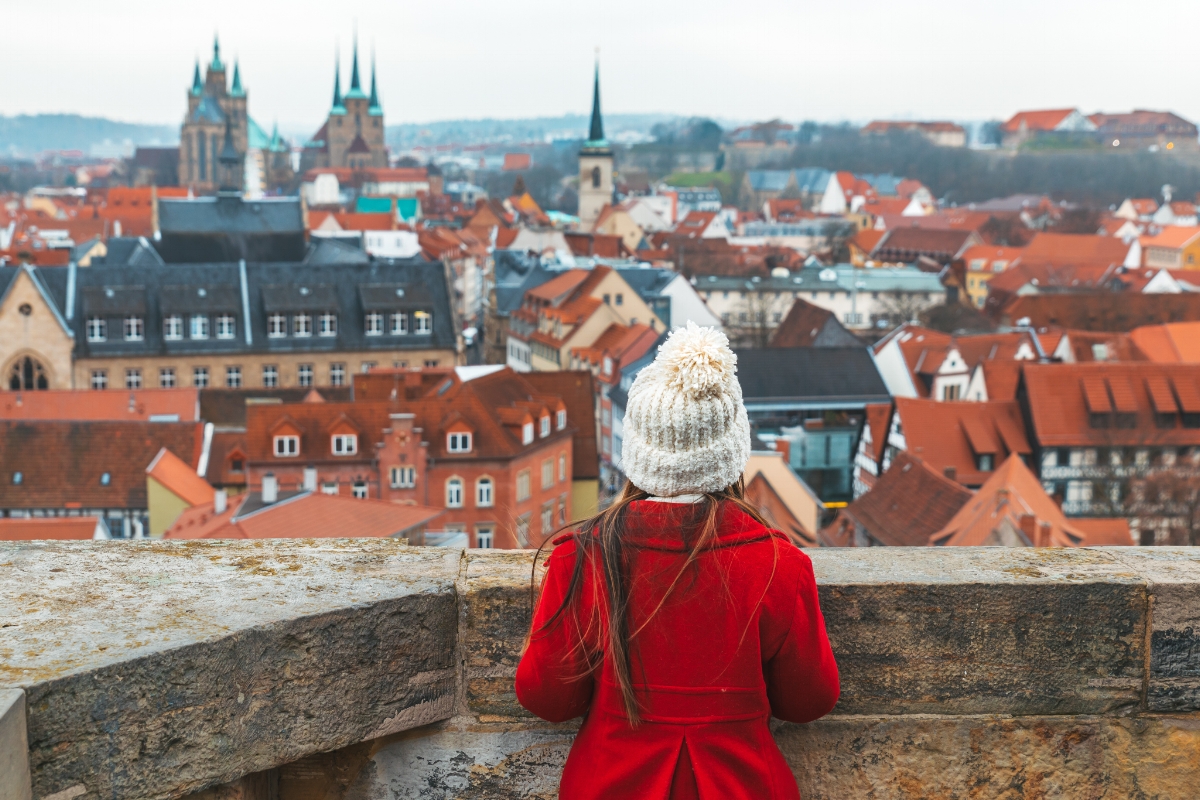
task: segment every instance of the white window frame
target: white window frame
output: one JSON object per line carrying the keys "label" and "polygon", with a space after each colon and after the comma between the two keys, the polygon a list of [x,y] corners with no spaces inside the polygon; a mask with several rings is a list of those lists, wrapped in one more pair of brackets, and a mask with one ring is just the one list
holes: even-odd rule
{"label": "white window frame", "polygon": [[556,412],[557,431],[565,429],[567,422],[567,413],[565,409],[561,409]]}
{"label": "white window frame", "polygon": [[566,454],[560,454],[558,458],[558,479],[560,483],[566,480]]}
{"label": "white window frame", "polygon": [[127,368],[125,371],[125,389],[135,390],[143,388],[142,370],[139,368]]}
{"label": "white window frame", "polygon": [[285,338],[287,335],[287,319],[286,315],[279,313],[274,313],[267,316],[268,328],[267,332],[268,338]]}
{"label": "white window frame", "polygon": [[265,388],[274,388],[278,387],[279,383],[278,367],[275,365],[263,365],[262,370],[262,383]]}
{"label": "white window frame", "polygon": [[165,340],[173,341],[182,340],[184,337],[184,327],[182,315],[172,314],[164,317],[163,326],[163,335]]}
{"label": "white window frame", "polygon": [[473,435],[469,432],[458,432],[447,434],[447,452],[454,453],[467,453],[471,452],[473,443]]}
{"label": "white window frame", "polygon": [[313,330],[313,319],[311,314],[301,312],[294,315],[292,319],[293,327],[293,336],[300,338],[307,338],[312,336]]}
{"label": "white window frame", "polygon": [[87,342],[102,342],[106,341],[106,334],[107,322],[105,318],[97,316],[89,316],[86,323],[87,337]]}
{"label": "white window frame", "polygon": [[479,478],[476,482],[476,506],[483,508],[493,507],[495,500],[495,483],[492,478],[486,476]]}
{"label": "white window frame", "polygon": [[549,415],[547,415],[540,418],[540,437],[544,438],[550,435],[551,431],[551,419]]}
{"label": "white window frame", "polygon": [[531,475],[530,470],[526,469],[519,472],[516,479],[516,498],[519,503],[528,500],[531,495]]}
{"label": "white window frame", "polygon": [[93,369],[90,375],[90,387],[94,390],[106,390],[108,385],[107,370],[101,369]]}
{"label": "white window frame", "polygon": [[490,525],[481,525],[476,527],[476,547],[480,549],[492,549],[494,546],[494,526]]}
{"label": "white window frame", "polygon": [[277,435],[273,437],[273,452],[275,457],[286,458],[299,457],[299,436],[291,434]]}
{"label": "white window frame", "polygon": [[395,312],[390,314],[390,331],[391,335],[407,335],[409,331],[408,324],[408,314],[405,312]]}
{"label": "white window frame", "polygon": [[331,436],[331,452],[336,456],[349,456],[357,454],[357,440],[358,438],[356,434],[339,434]]}
{"label": "white window frame", "polygon": [[231,314],[222,314],[217,316],[216,321],[216,338],[226,340],[236,338],[236,317]]}
{"label": "white window frame", "polygon": [[337,482],[329,481],[321,483],[321,493],[327,495],[336,496],[340,494],[339,486]]}
{"label": "white window frame", "polygon": [[463,505],[463,480],[458,477],[452,477],[447,479],[445,487],[446,508],[461,508]]}
{"label": "white window frame", "polygon": [[145,326],[143,317],[136,315],[129,315],[123,319],[123,332],[124,340],[137,342],[144,341]]}
{"label": "white window frame", "polygon": [[541,467],[542,477],[541,485],[542,489],[546,489],[551,488],[554,484],[554,479],[555,471],[553,458],[543,460]]}
{"label": "white window frame", "polygon": [[312,387],[314,380],[314,368],[312,364],[300,364],[298,367],[298,385],[302,387]]}
{"label": "white window frame", "polygon": [[522,428],[522,442],[525,446],[531,444],[534,440],[534,424],[531,422],[526,422]]}
{"label": "white window frame", "polygon": [[241,388],[243,384],[242,375],[242,371],[240,366],[227,366],[226,371],[225,384],[227,388]]}
{"label": "white window frame", "polygon": [[414,325],[413,330],[415,334],[428,334],[432,332],[432,314],[428,312],[420,311],[414,313]]}
{"label": "white window frame", "polygon": [[392,466],[390,469],[390,482],[391,488],[402,489],[413,488],[415,485],[415,466]]}
{"label": "white window frame", "polygon": [[159,368],[159,388],[175,388],[177,384],[175,368],[170,367]]}
{"label": "white window frame", "polygon": [[352,485],[352,496],[356,499],[367,499],[369,494],[369,489],[366,481],[355,481]]}
{"label": "white window frame", "polygon": [[210,384],[210,375],[208,367],[204,366],[193,367],[193,386],[197,388],[208,388]]}
{"label": "white window frame", "polygon": [[366,336],[382,336],[384,332],[384,315],[379,312],[370,312],[365,315],[364,322],[364,332]]}
{"label": "white window frame", "polygon": [[332,337],[337,335],[337,315],[331,312],[327,312],[320,315],[319,320],[318,335],[324,337]]}
{"label": "white window frame", "polygon": [[330,364],[330,386],[341,386],[345,385],[345,379],[346,375],[345,368],[345,364],[340,362],[335,362]]}
{"label": "white window frame", "polygon": [[205,314],[192,314],[189,320],[189,328],[190,338],[196,340],[207,340],[209,337],[209,317]]}

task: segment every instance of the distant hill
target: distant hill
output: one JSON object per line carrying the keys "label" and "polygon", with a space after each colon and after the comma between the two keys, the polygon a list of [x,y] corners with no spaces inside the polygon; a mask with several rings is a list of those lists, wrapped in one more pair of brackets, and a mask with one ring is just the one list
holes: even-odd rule
{"label": "distant hill", "polygon": [[0,156],[31,157],[48,150],[79,150],[92,155],[120,155],[122,150],[130,150],[139,145],[173,145],[178,143],[179,126],[137,124],[71,114],[38,114],[36,115],[0,116]]}
{"label": "distant hill", "polygon": [[[557,117],[540,117],[520,119],[487,119],[438,121],[418,124],[389,125],[387,129],[387,142],[394,149],[405,149],[420,145],[488,143],[545,141],[549,137],[566,139],[585,138],[590,118],[584,114],[568,114]],[[675,114],[605,114],[605,131],[609,138],[620,138],[622,133],[646,134],[655,124],[679,119]]]}

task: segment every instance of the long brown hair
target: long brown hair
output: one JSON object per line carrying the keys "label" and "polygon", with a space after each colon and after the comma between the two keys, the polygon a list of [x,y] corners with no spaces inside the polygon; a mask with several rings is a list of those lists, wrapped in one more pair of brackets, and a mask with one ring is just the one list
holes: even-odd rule
{"label": "long brown hair", "polygon": [[[744,481],[740,479],[721,491],[707,493],[694,506],[693,524],[686,526],[683,535],[687,555],[677,574],[659,603],[637,630],[631,632],[629,622],[631,549],[626,535],[626,524],[630,503],[648,498],[649,494],[627,481],[619,497],[607,508],[594,516],[568,526],[577,530],[575,540],[578,552],[562,605],[530,636],[535,636],[551,628],[569,614],[574,618],[581,636],[575,647],[583,651],[588,665],[584,677],[602,664],[604,653],[591,652],[587,645],[589,634],[599,633],[600,620],[598,612],[594,611],[591,619],[582,625],[578,613],[585,580],[585,568],[601,569],[608,611],[608,625],[603,637],[607,651],[611,655],[616,679],[626,713],[632,726],[640,721],[637,699],[633,687],[631,649],[632,641],[660,609],[685,572],[717,537],[722,503],[732,504],[764,526],[770,527],[758,510],[745,500]],[[535,556],[530,592],[531,607],[536,607],[536,569],[544,542]]]}

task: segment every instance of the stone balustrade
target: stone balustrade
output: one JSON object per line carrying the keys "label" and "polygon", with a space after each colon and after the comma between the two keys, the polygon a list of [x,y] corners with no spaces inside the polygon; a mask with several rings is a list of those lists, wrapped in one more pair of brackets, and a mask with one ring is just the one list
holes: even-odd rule
{"label": "stone balustrade", "polygon": [[[552,797],[574,728],[533,719],[517,705],[511,682],[529,619],[530,554],[407,547],[391,539],[318,541],[25,543],[0,545],[0,797],[42,800],[176,798],[244,800]],[[1085,550],[874,548],[812,551],[828,626],[841,671],[844,695],[832,716],[805,726],[777,723],[774,732],[807,798],[1193,798],[1200,783],[1200,549],[1122,548]]]}

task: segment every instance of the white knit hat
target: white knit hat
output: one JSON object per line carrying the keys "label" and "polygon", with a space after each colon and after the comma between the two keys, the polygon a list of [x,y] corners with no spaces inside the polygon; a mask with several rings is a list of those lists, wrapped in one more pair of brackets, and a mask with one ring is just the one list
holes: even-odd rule
{"label": "white knit hat", "polygon": [[702,328],[689,320],[687,327],[672,332],[652,363],[639,373],[629,392],[624,421],[621,468],[635,486],[657,497],[720,491],[736,482],[743,472],[751,451],[749,423],[736,373],[736,357],[723,333],[713,328]]}

